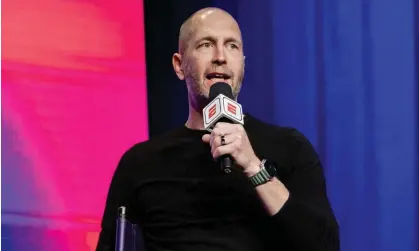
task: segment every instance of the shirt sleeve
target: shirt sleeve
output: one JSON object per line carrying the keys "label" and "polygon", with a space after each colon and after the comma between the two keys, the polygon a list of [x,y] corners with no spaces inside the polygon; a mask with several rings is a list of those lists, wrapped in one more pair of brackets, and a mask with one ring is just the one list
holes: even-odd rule
{"label": "shirt sleeve", "polygon": [[325,180],[321,163],[317,154],[313,147],[306,137],[296,130],[292,130],[290,137],[290,145],[289,153],[291,158],[292,172],[283,182],[289,191],[290,195],[287,201],[280,210],[273,217],[281,231],[281,239],[286,241],[297,250],[304,250],[339,251],[339,227],[327,196]]}
{"label": "shirt sleeve", "polygon": [[124,206],[128,208],[132,208],[133,183],[131,179],[132,173],[129,172],[134,164],[133,161],[134,161],[132,152],[129,150],[121,158],[113,175],[109,188],[106,200],[105,207],[101,223],[101,230],[95,251],[115,251],[116,223],[119,206]]}

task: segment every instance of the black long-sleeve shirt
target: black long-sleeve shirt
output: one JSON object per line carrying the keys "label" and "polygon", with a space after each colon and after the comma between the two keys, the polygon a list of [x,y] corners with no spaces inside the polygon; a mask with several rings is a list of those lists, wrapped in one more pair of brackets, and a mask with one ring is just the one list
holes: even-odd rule
{"label": "black long-sleeve shirt", "polygon": [[219,164],[212,159],[209,145],[202,142],[201,138],[205,131],[193,130],[183,127],[151,140],[135,145],[124,154],[116,170],[109,189],[97,251],[114,250],[117,208],[122,205],[127,207],[128,219],[142,228],[145,250],[217,251],[278,250],[288,251],[303,250],[339,251],[339,235],[338,226],[327,197],[323,171],[317,154],[308,140],[294,128],[268,125],[247,114],[244,126],[256,155],[261,159],[269,159],[277,164],[278,178],[289,189],[290,197],[278,213],[272,216],[268,215],[255,189],[245,175],[238,170],[228,174],[221,171]]}

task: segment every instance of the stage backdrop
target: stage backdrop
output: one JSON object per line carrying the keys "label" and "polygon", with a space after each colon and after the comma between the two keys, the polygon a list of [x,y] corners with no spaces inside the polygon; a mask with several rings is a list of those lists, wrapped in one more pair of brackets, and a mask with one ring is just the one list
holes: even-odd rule
{"label": "stage backdrop", "polygon": [[123,152],[135,143],[148,139],[143,12],[142,1],[88,0],[67,1],[59,0],[2,0],[2,9],[2,180],[2,250],[22,251],[26,250],[41,251],[83,251],[94,250],[107,191],[112,174]]}
{"label": "stage backdrop", "polygon": [[[177,32],[182,21],[196,9],[210,5],[224,7],[238,19],[244,34],[246,61],[246,73],[244,87],[239,100],[247,111],[266,121],[295,127],[307,135],[319,152],[325,167],[329,195],[341,227],[342,251],[416,251],[418,247],[418,82],[417,78],[418,40],[418,7],[414,0],[383,1],[362,0],[267,0],[263,1],[243,0],[146,0],[147,66],[150,135],[154,136],[176,126],[182,126],[187,116],[186,91],[184,83],[177,80],[171,67],[170,57],[177,47]],[[2,248],[9,250],[91,250],[95,244],[108,184],[116,163],[123,151],[133,143],[147,138],[142,15],[140,0],[113,1],[5,0],[3,4],[2,36]]]}
{"label": "stage backdrop", "polygon": [[[148,62],[148,73],[149,85],[158,85],[160,90],[166,90],[172,95],[160,102],[150,102],[150,114],[164,107],[169,107],[177,112],[163,121],[150,117],[152,137],[166,130],[183,124],[187,116],[185,83],[177,81],[170,64],[170,58],[177,45],[176,35],[182,21],[199,8],[213,6],[225,8],[236,17],[243,31],[246,60],[246,70],[243,89],[239,99],[246,111],[268,122],[296,127],[310,139],[320,154],[324,165],[330,199],[340,225],[342,251],[418,251],[419,200],[418,145],[419,134],[418,115],[418,49],[419,19],[418,1],[412,0],[384,1],[362,0],[266,0],[262,1],[246,0],[208,0],[204,1],[182,0],[166,1],[170,9],[162,10],[157,1],[147,1],[146,21],[147,31],[152,30],[153,20],[159,20],[162,28],[154,31],[152,37],[147,37]],[[151,90],[150,97],[159,95],[157,88]]]}

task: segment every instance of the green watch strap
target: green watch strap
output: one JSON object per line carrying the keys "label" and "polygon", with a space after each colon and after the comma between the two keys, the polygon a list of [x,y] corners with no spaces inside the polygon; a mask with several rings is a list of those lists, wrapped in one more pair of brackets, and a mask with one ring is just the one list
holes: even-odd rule
{"label": "green watch strap", "polygon": [[251,181],[251,182],[255,187],[260,185],[266,183],[271,180],[272,177],[271,176],[266,169],[265,170],[264,164],[266,160],[262,160],[261,164],[260,165],[261,169],[258,173],[248,179]]}

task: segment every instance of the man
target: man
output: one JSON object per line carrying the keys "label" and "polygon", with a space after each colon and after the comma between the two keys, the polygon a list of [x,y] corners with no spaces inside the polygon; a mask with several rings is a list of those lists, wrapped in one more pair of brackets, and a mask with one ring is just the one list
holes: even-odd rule
{"label": "man", "polygon": [[[314,250],[331,251],[339,250],[338,226],[327,198],[323,172],[318,156],[306,138],[295,129],[265,124],[246,113],[244,126],[236,124],[217,123],[211,133],[204,130],[202,110],[208,103],[209,88],[215,83],[221,81],[231,85],[234,98],[238,97],[244,73],[244,58],[241,32],[237,22],[225,11],[215,8],[205,8],[192,15],[181,27],[179,38],[179,53],[174,53],[172,61],[176,75],[187,83],[189,106],[189,117],[185,126],[149,141],[135,145],[124,154],[115,172],[109,191],[97,250],[114,250],[115,234],[115,220],[118,206],[126,205],[130,221],[139,225],[142,229],[146,250],[235,250],[239,251],[254,250]],[[223,154],[231,154],[235,164],[234,172],[227,174],[222,172],[215,160]],[[254,178],[268,168],[277,172],[266,174],[262,182],[255,182]],[[226,144],[221,144],[223,138]]]}

